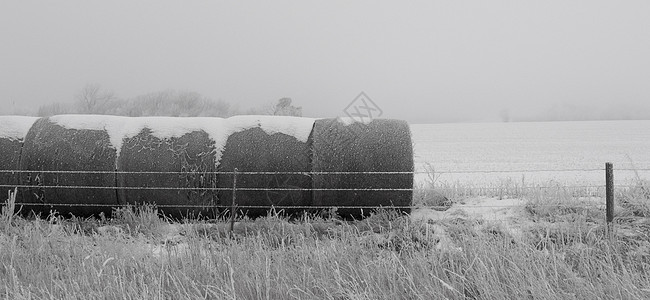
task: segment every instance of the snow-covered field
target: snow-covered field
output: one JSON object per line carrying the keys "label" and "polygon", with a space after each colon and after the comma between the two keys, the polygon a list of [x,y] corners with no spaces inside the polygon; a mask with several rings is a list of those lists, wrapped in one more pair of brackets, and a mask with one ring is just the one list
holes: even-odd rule
{"label": "snow-covered field", "polygon": [[[439,182],[457,182],[471,184],[475,186],[498,184],[509,178],[517,182],[534,183],[547,183],[551,181],[568,185],[597,185],[604,184],[604,162],[612,162],[614,166],[615,183],[620,184],[628,184],[635,178],[637,173],[644,179],[650,179],[650,121],[584,121],[580,122],[484,123],[424,124],[412,124],[411,128],[413,136],[416,171],[425,171],[428,162],[434,169]],[[420,181],[424,179],[424,174],[417,174],[415,180]],[[533,171],[535,170],[576,170],[572,171]],[[484,173],[471,173],[477,170]],[[621,169],[635,169],[636,171]]]}

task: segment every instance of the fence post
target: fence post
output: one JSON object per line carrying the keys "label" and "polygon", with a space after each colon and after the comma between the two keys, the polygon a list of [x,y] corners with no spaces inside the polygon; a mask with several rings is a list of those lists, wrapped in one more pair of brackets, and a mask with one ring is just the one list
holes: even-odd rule
{"label": "fence post", "polygon": [[230,229],[231,237],[234,229],[235,216],[236,196],[237,175],[238,168],[234,168],[233,175],[232,199],[231,207],[230,208],[231,212],[230,221]]}
{"label": "fence post", "polygon": [[613,165],[610,161],[605,164],[606,193],[606,221],[608,234],[611,238],[613,228],[614,210],[614,182]]}

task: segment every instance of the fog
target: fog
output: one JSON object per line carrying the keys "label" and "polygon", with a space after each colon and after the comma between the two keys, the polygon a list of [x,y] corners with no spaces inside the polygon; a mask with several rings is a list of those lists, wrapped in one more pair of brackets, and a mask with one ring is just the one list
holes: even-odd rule
{"label": "fog", "polygon": [[413,123],[525,120],[596,119],[638,119],[650,117],[650,1],[409,1],[328,1],[318,2],[296,1],[252,2],[200,1],[2,1],[0,7],[0,114],[33,114],[39,106],[54,102],[69,102],[87,83],[98,84],[123,99],[169,89],[195,92],[210,98],[227,102],[244,111],[286,97],[303,108],[303,116],[330,117],[345,115],[343,111],[359,93],[364,92],[382,109],[382,117],[405,119]]}

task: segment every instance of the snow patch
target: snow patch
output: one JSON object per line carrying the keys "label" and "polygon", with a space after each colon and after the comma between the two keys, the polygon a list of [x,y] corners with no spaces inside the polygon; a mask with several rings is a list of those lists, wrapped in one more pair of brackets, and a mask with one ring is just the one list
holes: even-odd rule
{"label": "snow patch", "polygon": [[126,117],[103,115],[57,115],[55,116],[49,117],[49,121],[66,129],[81,130],[97,130],[106,131],[109,136],[110,145],[115,148],[118,156],[121,148],[123,137],[123,129],[126,124],[132,118]]}
{"label": "snow patch", "polygon": [[[509,199],[500,199],[484,197],[477,197],[463,200],[462,202],[454,203],[451,208],[445,211],[439,211],[424,207],[415,209],[411,213],[411,219],[415,221],[425,222],[428,228],[429,223],[434,227],[434,231],[440,240],[439,247],[446,248],[453,250],[463,249],[454,244],[444,229],[447,223],[445,221],[461,219],[473,221],[480,220],[495,222],[503,225],[504,230],[508,232],[514,237],[521,238],[523,235],[524,229],[532,223],[524,208],[527,202],[526,200],[517,198]],[[472,222],[476,228],[489,226],[490,222],[486,223],[480,222]]]}
{"label": "snow patch", "polygon": [[524,218],[524,213],[522,209],[526,204],[526,200],[516,198],[508,199],[500,199],[484,197],[477,197],[464,200],[459,203],[454,203],[451,208],[445,211],[438,211],[427,208],[422,208],[414,210],[411,215],[413,220],[445,220],[463,217],[493,221],[507,222]]}
{"label": "snow patch", "polygon": [[4,138],[12,140],[24,140],[25,137],[29,130],[38,118],[39,117],[15,116],[0,116],[0,138]]}
{"label": "snow patch", "polygon": [[216,162],[218,162],[228,137],[229,133],[227,126],[226,119],[214,117],[137,117],[131,119],[123,131],[124,138],[130,138],[135,136],[141,132],[146,128],[150,130],[152,135],[157,138],[162,140],[180,137],[191,132],[202,131],[208,134],[208,136],[215,144],[215,150]]}
{"label": "snow patch", "polygon": [[196,131],[204,131],[215,143],[215,161],[219,163],[228,137],[233,133],[253,128],[260,128],[268,134],[282,133],[294,137],[299,141],[306,142],[312,130],[315,119],[298,117],[258,116],[236,116],[225,119],[212,117],[128,117],[93,115],[60,115],[50,117],[50,121],[67,129],[88,130],[103,130],[107,132],[110,138],[111,146],[115,148],[119,156],[124,139],[134,137],[146,128],[150,130],[153,136],[160,139],[168,139],[181,136]]}
{"label": "snow patch", "polygon": [[231,134],[253,128],[259,128],[269,135],[280,133],[292,136],[301,142],[306,143],[312,130],[315,120],[316,119],[310,118],[283,116],[268,116],[247,115],[243,116],[235,116],[225,119],[226,134],[222,144],[218,144],[216,162],[220,161],[221,156],[226,143],[227,139]]}
{"label": "snow patch", "polygon": [[224,143],[227,138],[224,123],[224,119],[203,117],[197,118],[163,117],[128,117],[97,115],[59,115],[50,117],[50,121],[58,125],[68,129],[83,130],[102,130],[108,133],[111,145],[117,152],[118,157],[124,140],[124,139],[131,138],[137,135],[145,129],[149,129],[153,136],[162,140],[181,136],[196,131],[205,131],[216,144]]}

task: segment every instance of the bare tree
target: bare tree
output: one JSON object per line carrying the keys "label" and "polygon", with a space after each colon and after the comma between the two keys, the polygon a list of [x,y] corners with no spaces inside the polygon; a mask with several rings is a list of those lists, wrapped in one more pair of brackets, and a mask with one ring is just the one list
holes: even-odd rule
{"label": "bare tree", "polygon": [[[129,115],[134,116],[150,116],[154,115],[159,116],[193,117],[197,116],[206,117],[226,117],[230,115],[230,105],[222,100],[214,100],[204,96],[196,92],[186,91],[165,90],[165,91],[156,92],[138,96],[130,100],[128,106]],[[131,113],[132,109],[136,112]]]}
{"label": "bare tree", "polygon": [[296,107],[291,105],[292,101],[291,97],[290,99],[285,97],[278,100],[273,113],[274,115],[289,116],[302,116],[302,107]]}
{"label": "bare tree", "polygon": [[103,90],[99,84],[86,84],[81,90],[75,97],[76,100],[80,108],[80,112],[85,113],[89,113],[93,114],[97,113],[101,113],[101,107],[111,100],[115,99],[115,94],[111,91]]}

